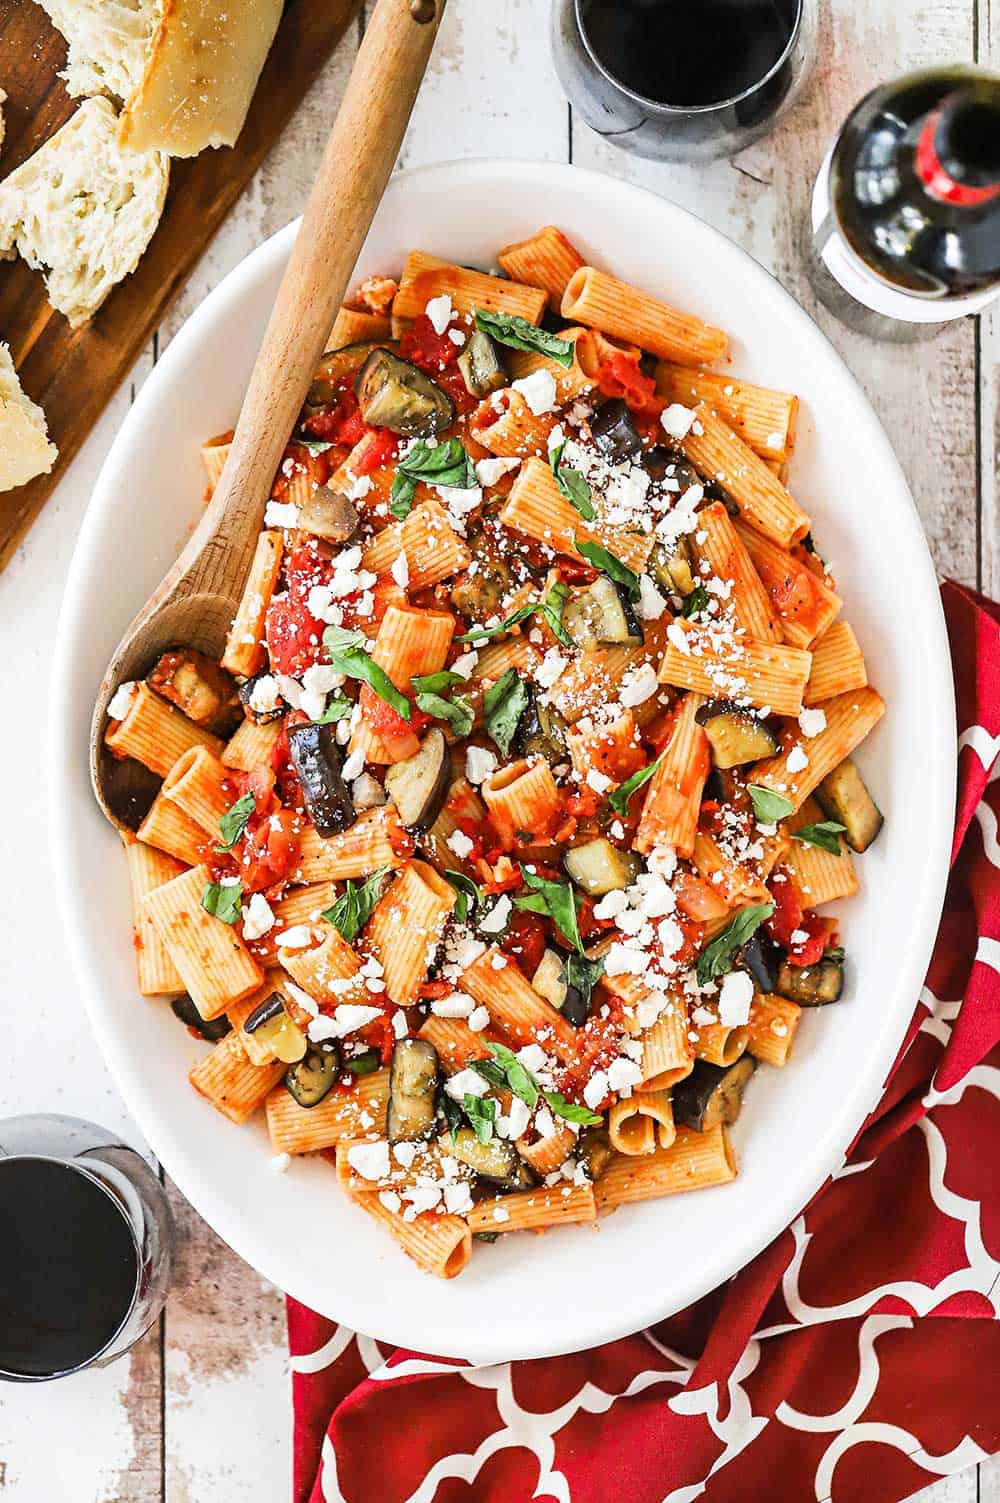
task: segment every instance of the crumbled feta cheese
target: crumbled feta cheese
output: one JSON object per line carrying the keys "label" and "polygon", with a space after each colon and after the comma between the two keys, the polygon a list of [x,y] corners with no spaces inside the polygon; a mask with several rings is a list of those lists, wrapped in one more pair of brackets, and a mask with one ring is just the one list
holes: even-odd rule
{"label": "crumbled feta cheese", "polygon": [[299,519],[299,508],[293,503],[284,503],[271,500],[266,504],[264,519],[265,527],[288,529],[297,527]]}
{"label": "crumbled feta cheese", "polygon": [[496,1127],[498,1136],[511,1140],[515,1140],[523,1135],[527,1128],[530,1118],[530,1111],[525,1102],[516,1096],[512,1096],[508,1113],[502,1114],[497,1118]]}
{"label": "crumbled feta cheese", "polygon": [[446,997],[434,1000],[431,1004],[431,1010],[434,1015],[445,1018],[468,1018],[473,1010],[475,1005],[474,999],[464,992],[456,991]]}
{"label": "crumbled feta cheese", "polygon": [[363,773],[365,765],[365,758],[363,750],[354,750],[345,760],[342,767],[342,776],[345,781],[352,782]]}
{"label": "crumbled feta cheese", "polygon": [[393,1032],[396,1039],[407,1038],[409,1030],[405,1011],[401,1007],[397,1012],[393,1014],[392,1021]]}
{"label": "crumbled feta cheese", "polygon": [[594,1112],[608,1094],[609,1082],[607,1072],[598,1070],[590,1079],[584,1087],[583,1096],[585,1104]]}
{"label": "crumbled feta cheese", "polygon": [[470,783],[479,786],[496,771],[498,763],[496,755],[488,749],[474,745],[469,745],[466,751],[466,775]]}
{"label": "crumbled feta cheese", "polygon": [[537,1042],[525,1046],[517,1051],[517,1058],[524,1067],[533,1073],[546,1068],[548,1064],[548,1057],[544,1049]]}
{"label": "crumbled feta cheese", "polygon": [[276,711],[280,706],[280,696],[277,682],[274,676],[270,674],[264,674],[255,680],[249,699],[249,706],[251,710],[259,714],[266,714]]}
{"label": "crumbled feta cheese", "polygon": [[472,649],[455,660],[451,665],[450,671],[454,672],[464,679],[468,679],[472,674],[477,666],[479,655],[476,650]]}
{"label": "crumbled feta cheese", "polygon": [[730,1028],[744,1026],[748,1021],[754,993],[753,981],[748,973],[741,971],[731,971],[723,978],[718,1005],[719,1021],[726,1027]]}
{"label": "crumbled feta cheese", "polygon": [[629,1091],[642,1080],[642,1070],[631,1059],[620,1057],[610,1064],[607,1073],[607,1079],[610,1089],[617,1092]]}
{"label": "crumbled feta cheese", "polygon": [[466,342],[466,336],[461,329],[448,329],[448,338],[456,347],[460,348],[464,346]]}
{"label": "crumbled feta cheese", "polygon": [[443,336],[452,317],[453,309],[451,296],[445,293],[429,300],[425,306],[425,314],[430,321],[435,332],[439,336]]}
{"label": "crumbled feta cheese", "polygon": [[586,780],[587,786],[597,793],[602,795],[613,786],[614,780],[594,767],[587,771]]}
{"label": "crumbled feta cheese", "polygon": [[258,939],[272,928],[275,922],[275,916],[263,893],[254,893],[250,898],[249,903],[243,906],[242,912],[243,920],[243,938],[247,941]]}
{"label": "crumbled feta cheese", "polygon": [[417,1146],[414,1142],[404,1141],[392,1146],[392,1154],[398,1164],[405,1169],[411,1169],[417,1152]]}
{"label": "crumbled feta cheese", "polygon": [[555,406],[557,391],[555,380],[551,372],[541,367],[529,375],[513,382],[512,387],[522,395],[533,415],[539,416],[545,414]]}
{"label": "crumbled feta cheese", "polygon": [[291,1155],[284,1152],[273,1156],[270,1160],[270,1166],[275,1173],[286,1173],[291,1164]]}
{"label": "crumbled feta cheese", "polygon": [[474,841],[461,830],[456,829],[446,840],[446,844],[459,860],[463,860],[470,854],[474,847]]}
{"label": "crumbled feta cheese", "polygon": [[610,947],[605,958],[605,971],[608,976],[628,974],[641,974],[648,968],[650,956],[638,948],[616,941]]}
{"label": "crumbled feta cheese", "polygon": [[391,577],[402,589],[406,589],[409,583],[409,564],[405,550],[401,550],[392,564],[390,570]]}
{"label": "crumbled feta cheese", "polygon": [[677,440],[683,439],[689,433],[695,418],[695,411],[678,403],[671,403],[665,408],[660,417],[661,425],[667,434]]}
{"label": "crumbled feta cheese", "polygon": [[501,934],[507,926],[512,908],[512,901],[506,893],[500,895],[490,912],[479,922],[479,929],[483,932],[489,934]]}
{"label": "crumbled feta cheese", "polygon": [[675,618],[667,628],[666,636],[671,645],[679,652],[686,656],[690,655],[691,650],[687,635],[680,623]]}
{"label": "crumbled feta cheese", "polygon": [[492,1214],[492,1219],[498,1223],[504,1223],[509,1221],[510,1217],[509,1211],[501,1205],[497,1205]]}
{"label": "crumbled feta cheese", "polygon": [[402,1204],[400,1197],[396,1192],[389,1189],[386,1189],[379,1192],[378,1197],[380,1203],[389,1211],[394,1214],[398,1214]]}
{"label": "crumbled feta cheese", "polygon": [[321,1015],[311,1020],[307,1026],[308,1035],[311,1041],[318,1042],[327,1039],[344,1037],[382,1016],[382,1009],[360,1004],[343,1004],[337,1007],[332,1017],[328,1015]]}
{"label": "crumbled feta cheese", "polygon": [[466,1094],[481,1097],[485,1095],[489,1088],[488,1082],[473,1069],[463,1069],[448,1079],[445,1084],[446,1095],[461,1104]]}
{"label": "crumbled feta cheese", "polygon": [[354,1144],[348,1150],[347,1156],[349,1165],[362,1177],[369,1180],[377,1180],[388,1175],[390,1167],[389,1158],[389,1145],[385,1140],[369,1143]]}
{"label": "crumbled feta cheese", "polygon": [[490,1020],[490,1015],[488,1009],[482,1005],[478,1005],[469,1016],[467,1020],[468,1026],[472,1031],[477,1032],[483,1031],[489,1024]]}
{"label": "crumbled feta cheese", "polygon": [[535,671],[535,680],[545,689],[550,689],[562,674],[568,665],[568,660],[555,648],[550,648],[546,652],[542,661]]}
{"label": "crumbled feta cheese", "polygon": [[594,907],[594,918],[601,920],[614,919],[624,912],[628,906],[628,899],[625,892],[619,889],[614,889],[602,897]]}
{"label": "crumbled feta cheese", "polygon": [[276,943],[280,946],[290,949],[298,949],[306,947],[312,943],[312,932],[308,925],[295,925],[276,936]]}
{"label": "crumbled feta cheese", "polygon": [[799,713],[798,722],[803,736],[808,739],[812,739],[821,733],[827,726],[827,718],[823,708],[805,708]]}
{"label": "crumbled feta cheese", "polygon": [[621,705],[626,708],[635,707],[645,702],[656,693],[659,687],[656,671],[650,663],[646,662],[634,671],[624,682],[619,696]]}
{"label": "crumbled feta cheese", "polygon": [[640,598],[637,605],[638,613],[643,620],[656,620],[661,617],[667,606],[666,598],[657,589],[652,579],[646,574],[641,574],[639,578],[640,586]]}
{"label": "crumbled feta cheese", "polygon": [[794,746],[788,754],[786,760],[786,768],[789,773],[795,773],[804,770],[808,765],[809,758],[801,746]]}
{"label": "crumbled feta cheese", "polygon": [[127,681],[118,686],[108,705],[107,714],[113,720],[122,720],[126,717],[139,690],[139,684],[135,681]]}
{"label": "crumbled feta cheese", "polygon": [[791,945],[796,946],[803,944],[810,938],[808,931],[798,928],[793,930],[790,936],[790,941]]}
{"label": "crumbled feta cheese", "polygon": [[506,457],[487,457],[476,462],[475,467],[477,478],[483,488],[494,487],[502,476],[518,468],[521,463],[521,459]]}
{"label": "crumbled feta cheese", "polygon": [[446,1210],[452,1214],[462,1214],[471,1209],[473,1203],[470,1188],[466,1181],[446,1185],[444,1189],[444,1201]]}

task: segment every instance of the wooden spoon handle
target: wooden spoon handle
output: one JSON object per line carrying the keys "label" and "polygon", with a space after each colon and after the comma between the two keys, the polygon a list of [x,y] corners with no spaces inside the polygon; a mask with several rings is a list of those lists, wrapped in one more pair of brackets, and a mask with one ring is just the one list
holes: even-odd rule
{"label": "wooden spoon handle", "polygon": [[[228,460],[205,518],[192,541],[191,553],[204,546],[206,530],[217,534],[231,552],[245,559],[244,575],[249,566],[272,480],[312,379],[359,254],[395,164],[444,9],[445,0],[379,0],[364,37],[312,190],[245,395]],[[200,586],[206,583],[205,573],[198,569]],[[212,563],[211,552],[204,562],[211,571]]]}

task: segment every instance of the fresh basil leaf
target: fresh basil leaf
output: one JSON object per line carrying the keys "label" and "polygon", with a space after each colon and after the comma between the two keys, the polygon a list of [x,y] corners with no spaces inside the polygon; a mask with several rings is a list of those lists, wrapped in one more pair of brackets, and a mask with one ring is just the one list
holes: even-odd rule
{"label": "fresh basil leaf", "polygon": [[562,624],[562,615],[570,594],[568,586],[561,581],[557,581],[548,592],[541,604],[540,611],[543,618],[556,639],[563,645],[573,648],[574,641]]}
{"label": "fresh basil leaf", "polygon": [[506,1077],[503,1070],[490,1059],[477,1059],[470,1061],[469,1066],[472,1069],[491,1085],[497,1088],[504,1088],[506,1084]]}
{"label": "fresh basil leaf", "polygon": [[[396,689],[388,675],[372,658],[362,643],[366,640],[362,633],[346,633],[342,627],[328,627],[324,633],[324,642],[332,668],[345,676],[368,683],[373,692],[393,707],[404,720],[409,721],[411,717],[411,708],[406,696]],[[345,636],[353,638],[351,642],[344,644],[343,640]]]}
{"label": "fresh basil leaf", "polygon": [[663,753],[652,763],[636,772],[609,795],[608,801],[612,809],[623,818],[628,818],[630,797],[655,775],[663,759]]}
{"label": "fresh basil leaf", "polygon": [[774,824],[794,811],[794,804],[783,796],[762,785],[748,784],[747,789],[752,802],[755,818],[762,824]]}
{"label": "fresh basil leaf", "polygon": [[373,1073],[380,1068],[380,1056],[378,1050],[372,1049],[364,1053],[344,1061],[344,1068],[353,1075],[359,1077]]}
{"label": "fresh basil leaf", "polygon": [[847,829],[843,824],[833,821],[824,821],[802,827],[793,834],[793,839],[805,844],[817,847],[835,856],[840,856],[842,852],[838,836]]}
{"label": "fresh basil leaf", "polygon": [[543,1097],[554,1114],[569,1122],[584,1125],[597,1125],[603,1123],[603,1117],[587,1108],[568,1101],[560,1092],[543,1091]]}
{"label": "fresh basil leaf", "polygon": [[458,895],[454,913],[457,922],[464,923],[482,901],[482,894],[477,884],[463,873],[452,870],[446,870],[443,875]]}
{"label": "fresh basil leaf", "polygon": [[578,953],[582,953],[583,947],[578,930],[575,894],[571,883],[550,881],[530,872],[522,865],[521,870],[523,879],[534,897],[540,898],[544,907],[540,910],[535,908],[530,898],[515,898],[515,906],[519,908],[546,912],[562,936]]}
{"label": "fresh basil leaf", "polygon": [[549,450],[550,465],[560,491],[571,503],[584,520],[592,522],[597,514],[591,502],[592,490],[590,484],[579,471],[571,467],[562,467],[562,456],[565,445],[565,440]]}
{"label": "fresh basil leaf", "polygon": [[324,644],[328,652],[356,647],[364,649],[367,645],[367,640],[363,632],[356,628],[346,628],[332,625],[327,627],[324,633]]}
{"label": "fresh basil leaf", "polygon": [[390,867],[382,867],[359,884],[348,878],[345,891],[330,908],[322,913],[321,917],[333,925],[348,943],[352,942],[366,923],[381,895],[382,882]]}
{"label": "fresh basil leaf", "polygon": [[477,309],[475,313],[475,323],[477,328],[505,346],[542,354],[556,361],[566,369],[573,364],[574,348],[572,342],[560,338],[516,315]]}
{"label": "fresh basil leaf", "polygon": [[535,1078],[507,1046],[489,1041],[488,1047],[497,1065],[502,1071],[509,1089],[530,1107],[534,1107],[538,1100],[539,1088]]}
{"label": "fresh basil leaf", "polygon": [[458,438],[451,437],[432,446],[419,439],[399,461],[397,471],[415,483],[423,482],[431,485],[462,489],[478,488],[478,481],[472,461]]}
{"label": "fresh basil leaf", "polygon": [[292,440],[295,444],[306,448],[311,455],[316,456],[323,454],[333,447],[333,442],[307,436],[300,436]]}
{"label": "fresh basil leaf", "polygon": [[604,956],[591,960],[582,955],[572,954],[565,958],[560,976],[560,980],[564,985],[574,987],[580,994],[585,1004],[589,1006],[594,986],[604,974],[605,966]]}
{"label": "fresh basil leaf", "polygon": [[447,670],[443,670],[439,672],[427,675],[419,675],[411,677],[411,683],[416,693],[426,693],[439,694],[456,685],[464,684],[466,680],[460,674]]}
{"label": "fresh basil leaf", "polygon": [[630,600],[635,601],[641,597],[641,589],[639,576],[614,555],[597,543],[574,538],[574,547],[593,566],[616,582],[624,586],[628,593]]}
{"label": "fresh basil leaf", "polygon": [[337,722],[351,714],[354,708],[354,703],[339,691],[335,691],[328,699],[323,714],[313,723],[318,724],[327,724]]}
{"label": "fresh basil leaf", "polygon": [[508,668],[486,692],[483,701],[484,729],[505,756],[509,755],[518,726],[530,699],[529,685],[514,668]]}
{"label": "fresh basil leaf", "polygon": [[494,1097],[479,1097],[467,1092],[463,1100],[463,1108],[479,1142],[486,1145],[493,1136],[493,1126],[497,1115],[498,1103]]}
{"label": "fresh basil leaf", "polygon": [[491,627],[479,625],[475,626],[468,632],[453,638],[457,642],[461,643],[468,642],[477,644],[503,634],[534,614],[538,607],[535,603],[521,607],[499,623]]}
{"label": "fresh basil leaf", "polygon": [[750,906],[740,911],[720,933],[702,951],[697,961],[696,975],[699,985],[704,985],[731,970],[734,955],[776,910],[773,902]]}
{"label": "fresh basil leaf", "polygon": [[416,481],[398,469],[390,489],[389,509],[392,515],[399,520],[405,520],[409,514],[412,507],[416,491]]}
{"label": "fresh basil leaf", "polygon": [[245,833],[246,826],[256,807],[254,794],[249,792],[232,804],[220,818],[219,827],[223,843],[215,849],[222,852],[231,850]]}
{"label": "fresh basil leaf", "polygon": [[459,738],[469,735],[476,716],[467,698],[457,696],[450,701],[435,693],[417,693],[416,698],[417,709],[437,719],[444,720]]}
{"label": "fresh basil leaf", "polygon": [[240,916],[243,890],[242,883],[238,881],[222,883],[210,882],[206,884],[201,897],[201,905],[205,911],[214,916],[227,925],[233,926]]}
{"label": "fresh basil leaf", "polygon": [[709,603],[709,597],[707,589],[699,583],[686,598],[683,605],[682,614],[685,618],[689,618],[699,612],[705,610]]}
{"label": "fresh basil leaf", "polygon": [[445,1119],[453,1144],[457,1139],[458,1130],[463,1126],[463,1116],[461,1108],[457,1102],[442,1088],[438,1094],[437,1104]]}

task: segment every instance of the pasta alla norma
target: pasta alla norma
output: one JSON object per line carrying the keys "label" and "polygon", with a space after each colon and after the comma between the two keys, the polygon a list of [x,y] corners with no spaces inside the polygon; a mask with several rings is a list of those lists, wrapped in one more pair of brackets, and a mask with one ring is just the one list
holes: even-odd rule
{"label": "pasta alla norma", "polygon": [[[841,1001],[850,967],[829,902],[853,895],[862,880],[852,859],[876,839],[883,819],[851,755],[885,712],[793,481],[798,395],[729,377],[727,333],[591,265],[556,226],[497,250],[504,277],[467,269],[420,250],[362,285],[341,312],[272,486],[260,537],[220,664],[180,644],[112,698],[105,741],[112,753],[142,761],[163,783],[137,835],[128,844],[140,993],[172,1002],[179,1019],[206,1042],[189,1082],[229,1122],[265,1121],[276,1165],[322,1153],[342,1187],[423,1269],[449,1279],[500,1235],[593,1221],[620,1204],[724,1184],[738,1173],[729,1131],[756,1066],[788,1063],[802,1009]],[[225,464],[226,434],[202,448],[210,487]]]}

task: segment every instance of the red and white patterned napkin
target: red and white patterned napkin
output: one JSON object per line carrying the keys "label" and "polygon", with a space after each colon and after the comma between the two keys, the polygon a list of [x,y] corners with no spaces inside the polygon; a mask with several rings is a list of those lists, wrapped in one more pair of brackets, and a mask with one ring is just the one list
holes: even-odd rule
{"label": "red and white patterned napkin", "polygon": [[602,1503],[627,1496],[631,1503],[745,1503],[749,1500],[891,1503],[1000,1450],[1000,990],[1000,780],[989,782],[1000,747],[1000,607],[950,582],[942,590],[955,673],[960,738],[959,795],[951,880],[929,975],[883,1097],[836,1174],[788,1229],[737,1276],[685,1311],[642,1333],[580,1354],[480,1368],[381,1345],[287,1301],[294,1380],[294,1503]]}

